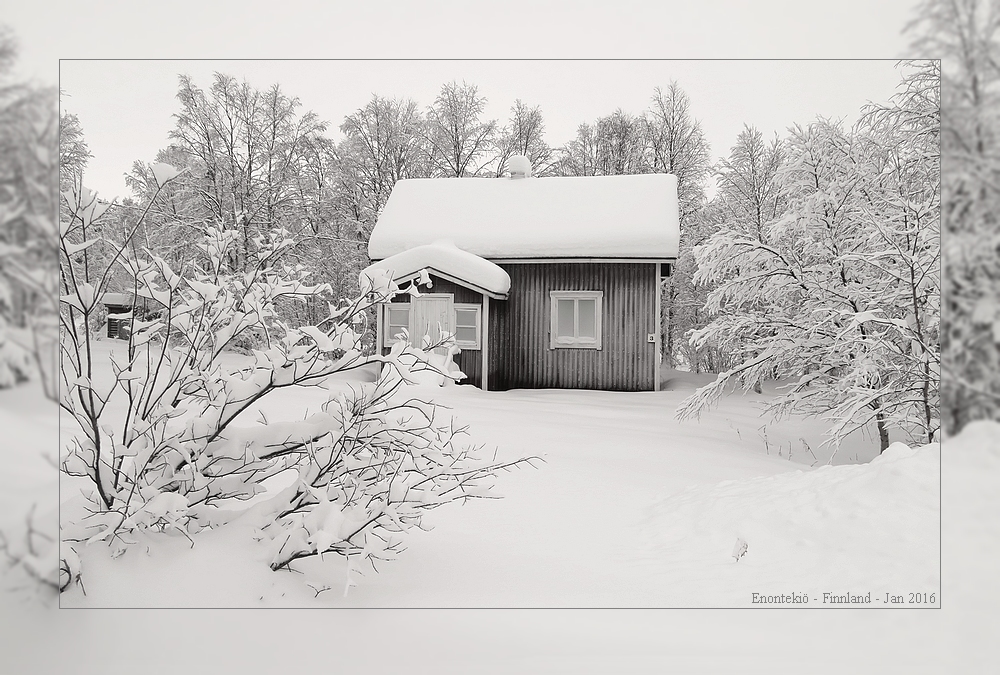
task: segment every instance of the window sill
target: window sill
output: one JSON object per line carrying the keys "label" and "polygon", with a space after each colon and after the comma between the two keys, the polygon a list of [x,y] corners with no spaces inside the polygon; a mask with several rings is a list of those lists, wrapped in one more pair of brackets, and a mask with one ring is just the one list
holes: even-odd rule
{"label": "window sill", "polygon": [[601,345],[597,343],[550,343],[550,350],[567,349],[579,349],[594,350],[598,351],[602,349]]}

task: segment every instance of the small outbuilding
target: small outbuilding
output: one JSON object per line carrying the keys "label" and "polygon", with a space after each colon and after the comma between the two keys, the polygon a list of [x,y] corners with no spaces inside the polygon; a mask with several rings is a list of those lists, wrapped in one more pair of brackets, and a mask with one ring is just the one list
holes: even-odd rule
{"label": "small outbuilding", "polygon": [[104,293],[101,300],[107,312],[107,337],[127,339],[129,327],[131,323],[134,295],[125,293],[110,293]]}
{"label": "small outbuilding", "polygon": [[150,298],[139,296],[138,300],[134,294],[125,292],[106,292],[101,297],[101,303],[107,312],[107,334],[108,338],[129,339],[133,318],[138,318],[144,320],[159,316],[164,308],[162,304]]}
{"label": "small outbuilding", "polygon": [[426,275],[432,287],[419,286],[420,296],[401,295],[385,306],[378,320],[378,345],[385,354],[404,327],[416,347],[426,335],[436,343],[442,329],[454,334],[461,352],[454,359],[469,383],[491,391],[518,388],[573,388],[636,391],[659,389],[660,347],[660,278],[668,276],[678,254],[679,224],[676,176],[668,174],[534,178],[524,157],[509,162],[510,178],[403,179],[396,183],[370,238],[369,257],[375,262],[361,274],[377,269],[387,270],[401,287]]}

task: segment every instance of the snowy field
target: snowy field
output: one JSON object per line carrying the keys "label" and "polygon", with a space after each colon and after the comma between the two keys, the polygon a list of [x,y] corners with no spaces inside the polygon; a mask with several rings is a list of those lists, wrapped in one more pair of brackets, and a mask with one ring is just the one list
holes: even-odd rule
{"label": "snowy field", "polygon": [[[43,395],[40,385],[36,381],[10,389],[0,389],[0,456],[3,468],[0,472],[0,529],[9,541],[14,552],[21,553],[29,514],[34,527],[54,539],[58,529],[58,483],[57,460],[59,449],[59,423],[57,406]],[[15,598],[20,602],[37,602],[41,599],[36,585],[18,569],[0,576],[0,589],[13,592],[2,600],[5,604]],[[56,561],[56,549],[42,538],[37,541],[39,551],[50,564]]]}
{"label": "snowy field", "polygon": [[[85,584],[62,595],[62,607],[750,607],[758,595],[803,594],[811,605],[822,605],[825,593],[859,595],[878,605],[907,591],[935,594],[930,606],[939,603],[938,446],[910,449],[900,444],[866,465],[852,462],[876,455],[874,440],[861,438],[840,450],[834,466],[820,466],[821,422],[798,419],[776,422],[761,417],[760,408],[772,394],[733,393],[700,421],[676,422],[672,412],[704,377],[671,373],[662,392],[633,393],[551,390],[483,392],[471,387],[409,388],[409,394],[433,399],[451,409],[457,421],[470,427],[471,441],[502,461],[535,455],[545,462],[500,475],[495,492],[504,498],[449,505],[426,515],[431,531],[408,534],[401,558],[366,570],[345,596],[348,569],[336,555],[297,561],[294,572],[271,572],[266,544],[255,541],[257,521],[248,516],[195,536],[194,548],[183,536],[160,533],[137,534],[140,543],[115,558],[107,544],[79,545]],[[295,388],[278,392],[260,406],[268,421],[291,420],[316,410],[332,392],[374,381],[375,371],[365,369],[328,381],[326,389]],[[81,513],[80,480],[62,477],[63,517]],[[98,350],[124,349],[124,343],[102,340]],[[75,432],[64,418],[63,438]],[[746,553],[737,560],[739,542],[746,542]],[[284,487],[278,476],[271,488]]]}
{"label": "snowy field", "polygon": [[[672,409],[697,384],[695,376],[677,376],[659,393],[552,391],[481,392],[464,386],[427,390],[472,428],[473,440],[504,458],[535,454],[546,463],[499,476],[496,492],[504,498],[443,507],[428,516],[432,531],[412,534],[400,559],[369,573],[345,596],[343,562],[311,560],[301,574],[273,573],[241,522],[197,535],[194,549],[180,536],[161,535],[148,553],[137,547],[113,561],[102,544],[82,550],[87,597],[73,590],[61,605],[101,607],[752,607],[752,594],[808,593],[811,607],[822,607],[822,592],[903,595],[938,591],[938,453],[935,448],[894,448],[867,464],[864,441],[840,458],[846,464],[811,468],[813,457],[795,446],[800,437],[817,453],[820,425],[808,420],[774,423],[759,417],[758,406],[770,394],[732,394],[700,422],[675,422]],[[748,659],[781,651],[780,662],[813,672],[899,672],[940,672],[962,664],[965,672],[986,672],[982,651],[999,629],[996,609],[1000,588],[994,573],[1000,549],[1000,528],[992,516],[1000,506],[1000,424],[978,423],[945,445],[942,609],[881,612],[858,608],[803,613],[786,608],[751,611],[648,610],[388,611],[323,614],[254,612],[58,612],[15,573],[7,573],[0,631],[11,672],[125,672],[146,650],[183,642],[185,655],[163,661],[182,668],[193,658],[252,673],[289,664],[291,644],[329,644],[344,665],[394,671],[394,659],[372,668],[371,655],[393,633],[395,649],[407,650],[411,672],[498,672],[545,666],[549,672],[576,672],[673,665],[687,672],[718,672],[719,666],[747,669]],[[57,447],[55,407],[30,385],[0,393],[5,470],[2,474],[2,528],[15,532],[30,501],[37,502],[39,519],[54,519],[55,473],[43,456]],[[324,397],[302,389],[272,403],[268,412],[299,416]],[[63,477],[63,509],[74,509],[74,486]],[[298,663],[325,663],[327,658],[306,648]],[[440,670],[441,650],[448,650],[456,671]],[[739,562],[731,554],[738,537],[748,544]],[[372,373],[330,386],[360,385]],[[866,655],[868,667],[858,668],[851,656]],[[247,653],[247,640],[269,645]]]}

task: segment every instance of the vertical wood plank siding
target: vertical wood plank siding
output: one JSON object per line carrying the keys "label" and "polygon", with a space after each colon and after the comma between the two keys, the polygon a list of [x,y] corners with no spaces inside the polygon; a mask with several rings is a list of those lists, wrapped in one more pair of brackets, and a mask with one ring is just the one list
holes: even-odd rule
{"label": "vertical wood plank siding", "polygon": [[[466,303],[482,305],[482,294],[431,274],[432,287],[428,288],[424,286],[419,286],[420,292],[453,294],[455,303]],[[481,352],[477,350],[463,349],[454,359],[459,368],[468,377],[459,384],[469,384],[477,387],[481,386],[481,375],[482,371]],[[395,297],[391,302],[398,303],[406,303],[410,302],[410,296],[404,293]],[[383,355],[389,352],[385,347],[381,349]],[[405,288],[409,286],[405,283],[400,285]]]}
{"label": "vertical wood plank siding", "polygon": [[[503,390],[515,388],[570,388],[636,391],[654,389],[656,344],[647,342],[647,334],[660,331],[656,323],[656,263],[540,263],[540,264],[502,264],[512,280],[508,300],[491,302],[489,328],[490,335],[489,372],[490,390]],[[602,315],[602,349],[550,349],[550,294],[551,290],[603,290]]]}

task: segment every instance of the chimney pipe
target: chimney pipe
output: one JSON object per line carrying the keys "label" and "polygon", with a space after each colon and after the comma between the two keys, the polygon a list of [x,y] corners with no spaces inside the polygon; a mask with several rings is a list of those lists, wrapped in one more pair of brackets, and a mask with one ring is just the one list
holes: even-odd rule
{"label": "chimney pipe", "polygon": [[510,174],[510,179],[517,179],[530,177],[532,167],[529,159],[523,155],[514,155],[508,159],[506,167]]}

